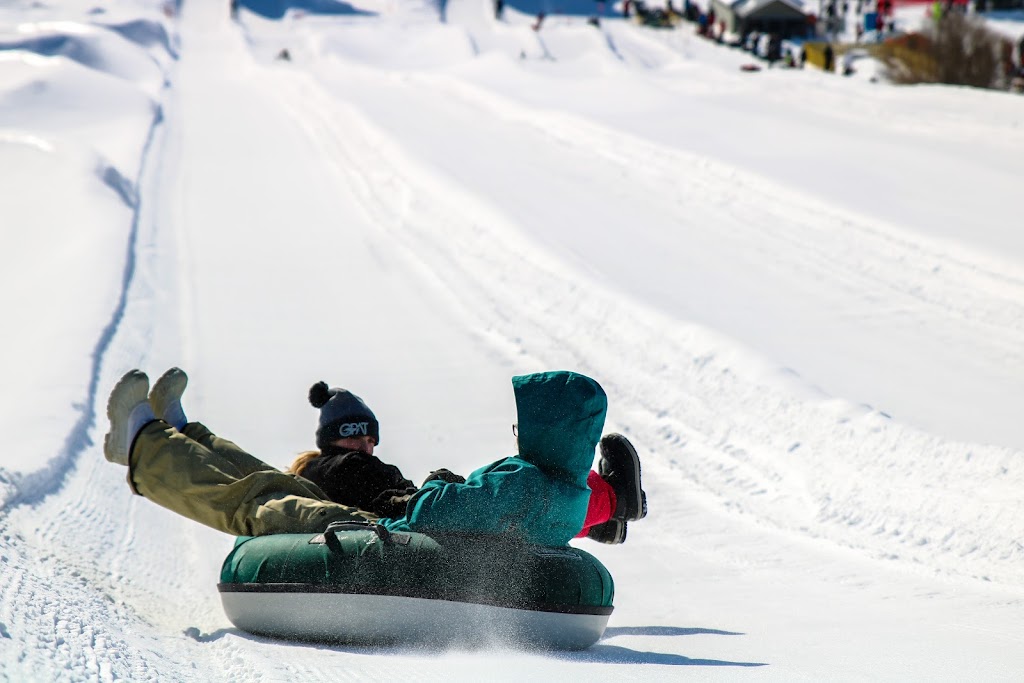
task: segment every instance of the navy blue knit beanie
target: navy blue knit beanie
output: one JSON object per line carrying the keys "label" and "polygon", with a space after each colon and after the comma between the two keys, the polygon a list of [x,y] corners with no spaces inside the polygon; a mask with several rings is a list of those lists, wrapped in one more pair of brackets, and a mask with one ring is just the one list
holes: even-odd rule
{"label": "navy blue knit beanie", "polygon": [[322,381],[313,385],[309,392],[309,400],[313,407],[320,409],[319,425],[316,434],[316,446],[321,450],[337,439],[362,436],[371,436],[379,443],[379,424],[374,414],[358,396],[344,389],[338,388],[330,388]]}

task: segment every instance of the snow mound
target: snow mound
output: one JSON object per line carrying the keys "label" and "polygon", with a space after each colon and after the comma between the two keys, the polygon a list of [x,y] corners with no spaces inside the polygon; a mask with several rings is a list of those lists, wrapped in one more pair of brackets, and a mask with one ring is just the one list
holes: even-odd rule
{"label": "snow mound", "polygon": [[241,0],[239,6],[270,19],[282,19],[290,10],[314,14],[331,15],[368,15],[372,13],[356,8],[351,4],[337,0]]}
{"label": "snow mound", "polygon": [[164,80],[161,68],[138,43],[131,41],[116,30],[74,22],[40,22],[19,25],[15,34],[0,35],[0,51],[25,51],[48,57],[64,57],[86,67],[118,77],[141,86],[151,93],[155,93],[162,85]]}
{"label": "snow mound", "polygon": [[146,19],[138,19],[121,23],[105,25],[108,29],[145,48],[159,47],[169,56],[177,58],[177,49],[164,25],[158,21]]}
{"label": "snow mound", "polygon": [[0,52],[0,117],[6,130],[21,131],[32,130],[38,136],[47,138],[55,136],[80,145],[92,147],[125,175],[134,176],[139,166],[138,150],[131,135],[123,134],[134,129],[145,130],[158,111],[160,105],[144,89],[103,72],[88,68],[64,56],[44,57],[20,51]]}

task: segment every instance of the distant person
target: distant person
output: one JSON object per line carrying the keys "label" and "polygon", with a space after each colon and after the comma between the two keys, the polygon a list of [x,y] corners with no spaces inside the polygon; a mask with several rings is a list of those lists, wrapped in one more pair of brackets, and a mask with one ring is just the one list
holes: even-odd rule
{"label": "distant person", "polygon": [[1024,93],[1024,63],[1019,67],[1018,67],[1010,82],[1010,88],[1013,92],[1020,93]]}
{"label": "distant person", "polygon": [[774,33],[769,35],[766,57],[769,63],[769,67],[773,67],[775,63],[781,59],[781,39],[779,35]]}
{"label": "distant person", "polygon": [[826,43],[823,53],[824,62],[823,67],[824,71],[829,72],[833,71],[834,61],[834,52],[830,43]]}
{"label": "distant person", "polygon": [[852,50],[847,50],[843,55],[843,76],[850,76],[855,73],[854,64],[855,57]]}

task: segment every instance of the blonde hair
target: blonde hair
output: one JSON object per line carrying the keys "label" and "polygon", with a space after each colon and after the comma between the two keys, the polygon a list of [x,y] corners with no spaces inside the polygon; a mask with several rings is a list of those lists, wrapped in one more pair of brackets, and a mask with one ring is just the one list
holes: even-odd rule
{"label": "blonde hair", "polygon": [[321,456],[321,452],[318,450],[311,450],[300,453],[295,459],[286,471],[286,473],[298,475],[301,475],[306,466],[314,459]]}

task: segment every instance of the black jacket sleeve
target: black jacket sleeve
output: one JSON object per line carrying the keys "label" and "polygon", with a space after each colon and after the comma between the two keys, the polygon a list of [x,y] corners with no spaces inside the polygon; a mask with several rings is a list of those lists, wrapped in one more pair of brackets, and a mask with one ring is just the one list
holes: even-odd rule
{"label": "black jacket sleeve", "polygon": [[[394,511],[393,505],[381,506],[383,501],[395,495],[412,494],[417,490],[413,483],[404,477],[398,467],[383,462],[375,456],[355,451],[348,453],[318,457],[309,462],[300,475],[313,482],[327,494],[332,501],[385,516]],[[375,509],[379,507],[388,509]]]}

